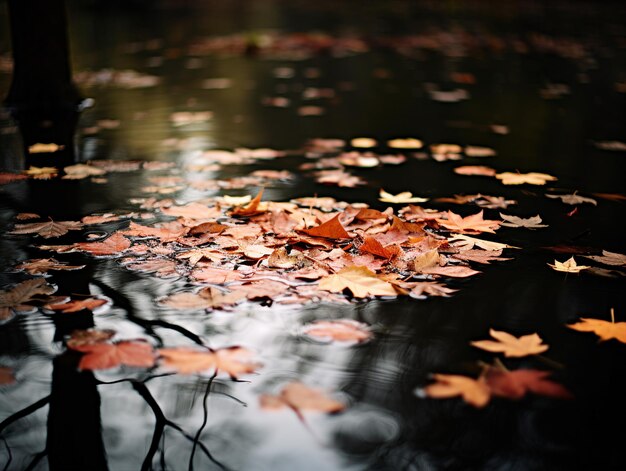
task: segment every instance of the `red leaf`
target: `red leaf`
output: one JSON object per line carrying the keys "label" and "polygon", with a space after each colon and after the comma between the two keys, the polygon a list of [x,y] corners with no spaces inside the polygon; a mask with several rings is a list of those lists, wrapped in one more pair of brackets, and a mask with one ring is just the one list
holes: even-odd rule
{"label": "red leaf", "polygon": [[107,369],[122,365],[138,367],[150,367],[154,365],[155,361],[155,356],[151,345],[146,342],[140,341],[124,341],[116,344],[100,343],[81,345],[75,345],[70,348],[87,354],[81,358],[79,365],[79,370],[94,370]]}
{"label": "red leaf", "polygon": [[350,235],[346,231],[342,225],[339,220],[339,214],[328,221],[318,226],[308,229],[302,230],[305,234],[316,237],[320,237],[332,239],[339,239],[350,238]]}

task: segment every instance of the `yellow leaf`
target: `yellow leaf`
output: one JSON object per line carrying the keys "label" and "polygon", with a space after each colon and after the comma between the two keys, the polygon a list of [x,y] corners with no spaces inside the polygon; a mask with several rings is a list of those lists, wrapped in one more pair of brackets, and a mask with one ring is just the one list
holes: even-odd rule
{"label": "yellow leaf", "polygon": [[461,396],[465,402],[478,408],[482,408],[489,402],[491,394],[490,390],[486,382],[482,377],[477,380],[469,377],[458,375],[435,374],[434,378],[436,382],[427,386],[417,393],[433,398],[449,398],[457,396]]}
{"label": "yellow leaf", "polygon": [[508,185],[517,185],[526,183],[536,185],[544,185],[548,181],[555,181],[557,178],[549,174],[533,172],[524,174],[509,172],[503,172],[505,173],[496,174],[496,178],[502,181],[503,184]]}
{"label": "yellow leaf", "polygon": [[578,273],[583,270],[590,268],[590,266],[578,265],[577,264],[573,256],[564,262],[560,262],[556,260],[554,264],[547,264],[552,268],[557,271],[571,273]]}
{"label": "yellow leaf", "polygon": [[410,191],[402,192],[396,195],[391,194],[380,188],[379,197],[379,201],[383,202],[404,204],[407,203],[420,203],[425,202],[429,200],[429,198],[425,198],[414,196]]}
{"label": "yellow leaf", "polygon": [[392,284],[382,280],[372,271],[368,267],[352,265],[344,268],[335,274],[327,276],[321,279],[319,285],[319,289],[335,292],[341,292],[346,288],[350,290],[355,297],[380,296],[396,296],[396,291]]}

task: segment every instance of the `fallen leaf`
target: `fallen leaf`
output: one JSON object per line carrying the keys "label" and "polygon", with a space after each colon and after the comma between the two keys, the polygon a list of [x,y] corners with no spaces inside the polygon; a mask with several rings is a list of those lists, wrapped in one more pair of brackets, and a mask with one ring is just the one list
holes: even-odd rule
{"label": "fallen leaf", "polygon": [[437,249],[432,249],[425,252],[419,254],[414,257],[412,264],[412,268],[417,272],[421,272],[425,270],[438,265],[440,260],[440,256]]}
{"label": "fallen leaf", "polygon": [[517,200],[508,200],[501,196],[497,196],[479,195],[480,197],[476,200],[474,202],[477,206],[488,209],[506,209],[508,206],[517,204]]}
{"label": "fallen leaf", "polygon": [[215,350],[201,350],[196,348],[182,347],[172,348],[159,349],[158,353],[161,358],[161,365],[167,369],[173,370],[182,374],[191,374],[195,373],[212,372],[217,373],[222,372],[227,374],[233,379],[237,379],[239,375],[253,372],[260,367],[259,363],[253,361],[253,356],[252,352],[242,347],[232,347]]}
{"label": "fallen leaf", "polygon": [[599,319],[591,318],[581,318],[580,321],[574,324],[568,324],[567,327],[583,332],[593,332],[603,341],[611,339],[615,339],[622,343],[626,343],[626,322],[615,322],[613,309],[611,309],[611,322]]}
{"label": "fallen leaf", "polygon": [[15,313],[32,311],[37,308],[30,303],[37,301],[38,295],[46,296],[55,292],[57,288],[48,284],[42,277],[24,281],[7,290],[0,291],[0,323],[5,322],[14,317]]}
{"label": "fallen leaf", "polygon": [[597,201],[591,198],[581,196],[574,193],[575,194],[558,195],[548,194],[544,195],[549,198],[556,199],[561,199],[562,202],[567,204],[574,205],[578,204],[589,203],[597,206]]}
{"label": "fallen leaf", "polygon": [[544,185],[548,181],[555,181],[558,179],[552,175],[534,172],[523,174],[519,173],[505,172],[504,173],[496,174],[496,178],[502,181],[503,184],[508,185],[517,185],[526,183],[536,185]]}
{"label": "fallen leaf", "polygon": [[414,196],[410,191],[402,192],[396,195],[391,194],[387,192],[381,188],[379,192],[379,201],[389,203],[405,204],[406,203],[420,203],[425,202],[429,200],[429,198],[425,198]]}
{"label": "fallen leaf", "polygon": [[511,246],[507,244],[490,241],[485,240],[471,237],[464,235],[455,235],[448,241],[455,246],[459,247],[463,250],[469,250],[476,246],[484,250],[493,251],[501,250],[505,248],[510,248],[519,249],[519,247]]}
{"label": "fallen leaf", "polygon": [[478,250],[471,249],[467,250],[464,250],[459,253],[453,254],[452,257],[456,259],[486,264],[488,264],[493,261],[501,261],[512,260],[509,258],[505,258],[500,256],[502,253],[502,249],[498,250]]}
{"label": "fallen leaf", "polygon": [[319,341],[327,342],[360,343],[370,339],[373,335],[367,324],[348,319],[338,319],[336,320],[319,320],[306,325],[302,329],[302,333],[307,336]]}
{"label": "fallen leaf", "polygon": [[603,250],[601,256],[593,255],[584,255],[584,257],[606,265],[618,266],[622,266],[626,265],[626,255],[607,251]]}
{"label": "fallen leaf", "polygon": [[339,169],[335,170],[330,170],[320,171],[315,173],[316,181],[323,184],[334,185],[345,188],[353,188],[366,183],[366,181],[359,177]]}
{"label": "fallen leaf", "polygon": [[429,274],[455,278],[463,278],[473,276],[482,272],[470,268],[465,266],[434,266],[429,268],[425,268],[420,271],[424,274]]}
{"label": "fallen leaf", "polygon": [[370,253],[377,256],[384,258],[388,260],[399,254],[401,250],[398,246],[394,245],[388,247],[384,247],[378,240],[373,237],[366,236],[363,239],[363,243],[359,247],[359,251],[362,253]]}
{"label": "fallen leaf", "polygon": [[554,264],[547,264],[552,268],[557,271],[571,273],[578,273],[583,270],[590,268],[590,266],[578,265],[577,264],[573,256],[564,262],[560,262],[556,260]]}
{"label": "fallen leaf", "polygon": [[329,397],[326,393],[318,389],[312,388],[296,381],[284,386],[278,395],[274,396],[265,394],[260,396],[261,409],[274,409],[286,407],[299,411],[305,410],[329,413],[335,413],[343,410],[346,408],[345,404]]}
{"label": "fallen leaf", "polygon": [[93,312],[97,308],[107,304],[107,300],[98,298],[89,298],[81,300],[73,300],[65,303],[47,304],[43,306],[45,310],[46,309],[63,313],[69,313],[78,312],[82,310],[88,310]]}
{"label": "fallen leaf", "polygon": [[50,220],[45,222],[21,224],[16,224],[13,230],[9,234],[29,234],[33,233],[41,236],[45,238],[49,238],[58,237],[66,234],[71,230],[77,230],[82,229],[83,225],[81,222],[69,221],[56,221]]}
{"label": "fallen leaf", "polygon": [[469,145],[464,148],[464,152],[467,157],[476,157],[480,158],[487,157],[491,157],[496,155],[496,151],[494,149],[486,147]]}
{"label": "fallen leaf", "polygon": [[85,345],[89,345],[107,342],[116,335],[116,331],[109,329],[93,329],[78,330],[74,330],[66,341],[67,348],[75,349]]}
{"label": "fallen leaf", "polygon": [[35,179],[47,180],[56,177],[59,173],[57,168],[53,167],[36,167],[32,166],[23,172],[27,175]]}
{"label": "fallen leaf", "polygon": [[503,219],[502,226],[519,228],[519,227],[531,229],[542,228],[548,227],[548,225],[541,224],[542,220],[539,215],[528,218],[522,218],[515,216],[499,213],[501,218]]}
{"label": "fallen leaf", "polygon": [[264,189],[262,187],[258,194],[246,206],[236,207],[233,209],[231,214],[234,216],[252,216],[264,212],[264,211],[259,209],[260,204]]}
{"label": "fallen leaf", "polygon": [[[614,193],[592,193],[594,196],[611,201],[622,202],[626,201],[626,195],[622,194]],[[0,176],[0,184],[2,183],[1,174]]]}
{"label": "fallen leaf", "polygon": [[59,145],[55,143],[35,143],[37,144],[29,145],[28,150],[29,154],[46,153],[53,153],[63,149],[64,147],[63,145]]}
{"label": "fallen leaf", "polygon": [[392,139],[387,141],[387,146],[391,148],[400,149],[419,149],[423,147],[423,143],[421,140],[414,138],[398,138]]}
{"label": "fallen leaf", "polygon": [[434,282],[416,282],[412,287],[409,293],[409,296],[416,299],[425,299],[429,296],[440,296],[447,297],[458,290],[453,289],[449,288],[444,285],[440,283]]}
{"label": "fallen leaf", "polygon": [[397,294],[394,288],[391,284],[380,279],[376,274],[367,267],[352,265],[344,268],[335,274],[327,276],[321,279],[318,288],[332,292],[341,292],[345,289],[350,290],[354,297],[383,296],[396,296]]}
{"label": "fallen leaf", "polygon": [[331,219],[317,226],[307,229],[300,230],[309,236],[333,239],[346,239],[351,237],[346,231],[339,220],[340,214],[338,214]]}
{"label": "fallen leaf", "polygon": [[95,256],[99,256],[118,255],[131,246],[131,242],[119,232],[115,232],[103,242],[87,242],[75,243],[71,248],[77,250],[87,252]]}
{"label": "fallen leaf", "polygon": [[77,164],[73,165],[64,167],[65,175],[61,178],[66,179],[82,179],[90,177],[97,176],[105,175],[106,171],[100,168],[95,167],[91,165],[81,164]]}
{"label": "fallen leaf", "polygon": [[18,174],[7,172],[0,172],[0,185],[2,185],[10,183],[27,179],[29,177],[26,175]]}
{"label": "fallen leaf", "polygon": [[23,262],[15,267],[18,270],[22,270],[34,275],[47,273],[50,270],[76,270],[84,268],[86,265],[75,265],[77,266],[68,265],[53,258],[48,258],[44,259],[33,259]]}
{"label": "fallen leaf", "polygon": [[221,216],[221,211],[217,207],[210,208],[202,204],[196,202],[192,202],[182,206],[173,206],[166,208],[162,208],[161,212],[166,215],[173,216],[182,217],[190,219],[203,219],[216,218]]}
{"label": "fallen leaf", "polygon": [[461,396],[465,402],[475,407],[480,408],[486,406],[490,399],[491,395],[491,391],[483,376],[476,380],[469,377],[459,375],[433,374],[435,382],[417,391],[418,395],[437,399]]}
{"label": "fallen leaf", "polygon": [[350,144],[352,147],[361,148],[369,148],[376,147],[378,144],[376,140],[371,138],[365,137],[358,137],[360,138],[355,138],[351,139]]}
{"label": "fallen leaf", "polygon": [[212,287],[208,287],[201,290],[197,293],[190,293],[186,292],[176,293],[165,298],[160,301],[161,304],[174,309],[185,310],[210,309],[234,305],[246,299],[246,293],[241,291],[225,292]]}
{"label": "fallen leaf", "polygon": [[478,234],[484,232],[495,233],[495,230],[499,228],[501,221],[483,219],[483,211],[481,210],[480,212],[463,218],[463,217],[450,211],[446,212],[447,219],[437,219],[438,223],[448,229],[463,234]]}
{"label": "fallen leaf", "polygon": [[546,371],[527,369],[522,369],[511,371],[505,371],[494,368],[489,368],[486,377],[486,383],[494,396],[498,396],[513,399],[520,399],[530,392],[541,395],[555,398],[566,399],[571,399],[572,395],[566,388],[561,385],[550,380],[546,379],[551,373]]}
{"label": "fallen leaf", "polygon": [[153,273],[157,276],[162,277],[175,277],[179,276],[177,269],[177,265],[174,260],[166,259],[160,259],[156,258],[147,260],[139,261],[125,265],[128,269],[144,273]]}
{"label": "fallen leaf", "polygon": [[543,352],[547,350],[548,346],[542,343],[542,340],[537,333],[516,337],[506,332],[490,329],[490,334],[496,341],[491,340],[473,341],[469,343],[478,348],[492,352],[502,352],[507,357],[524,357],[530,355],[535,355]]}
{"label": "fallen leaf", "polygon": [[106,343],[72,344],[67,346],[74,350],[85,353],[81,359],[78,366],[79,370],[95,370],[108,369],[122,365],[147,368],[152,367],[155,363],[155,356],[151,345],[144,341],[124,341],[117,343]]}
{"label": "fallen leaf", "polygon": [[164,242],[168,242],[176,240],[186,234],[189,229],[176,221],[172,221],[167,223],[163,223],[158,227],[145,226],[131,221],[129,227],[119,233],[126,236],[143,237],[152,237],[157,238]]}
{"label": "fallen leaf", "polygon": [[496,175],[496,170],[490,167],[482,166],[469,165],[467,166],[462,166],[454,168],[454,172],[460,175],[471,176],[487,176],[491,177]]}

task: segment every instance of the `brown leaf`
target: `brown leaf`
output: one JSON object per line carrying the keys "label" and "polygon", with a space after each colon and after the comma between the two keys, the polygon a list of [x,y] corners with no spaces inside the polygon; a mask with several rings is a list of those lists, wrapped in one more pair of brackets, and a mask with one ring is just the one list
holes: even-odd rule
{"label": "brown leaf", "polygon": [[2,185],[18,181],[24,180],[28,178],[28,176],[20,174],[16,174],[7,172],[0,172],[0,185]]}
{"label": "brown leaf", "polygon": [[154,237],[164,242],[173,241],[183,236],[187,233],[188,229],[176,221],[172,221],[168,223],[164,223],[157,227],[152,227],[141,225],[131,221],[128,229],[119,232],[121,234],[126,236],[147,237]]}
{"label": "brown leaf", "polygon": [[57,288],[51,285],[47,284],[45,280],[40,277],[35,279],[27,280],[20,283],[8,290],[0,291],[0,323],[10,320],[14,316],[16,312],[26,312],[36,309],[31,303],[35,301],[38,295],[46,296],[55,292]]}
{"label": "brown leaf", "polygon": [[81,358],[79,365],[79,370],[95,370],[108,369],[122,365],[147,368],[153,366],[155,362],[155,356],[151,345],[143,341],[124,341],[114,344],[106,343],[72,344],[67,346],[72,349],[86,354]]}
{"label": "brown leaf", "polygon": [[0,385],[5,385],[14,384],[16,381],[15,375],[13,369],[9,367],[4,366],[0,366]]}
{"label": "brown leaf", "polygon": [[453,289],[449,288],[442,284],[434,282],[418,282],[413,284],[409,293],[410,297],[418,299],[425,299],[429,296],[440,296],[447,297],[458,290]]}
{"label": "brown leaf", "polygon": [[173,206],[161,209],[162,213],[169,216],[173,216],[182,217],[190,219],[203,219],[216,218],[221,216],[221,211],[216,207],[208,207],[202,204],[196,202],[192,202],[182,206]]}
{"label": "brown leaf", "polygon": [[263,394],[260,398],[261,408],[266,409],[275,409],[283,407],[288,407],[297,411],[308,410],[329,413],[335,413],[345,409],[345,404],[331,398],[321,390],[310,387],[298,382],[293,382],[284,386],[277,396]]}
{"label": "brown leaf", "polygon": [[349,289],[355,297],[382,296],[396,296],[397,294],[393,286],[389,283],[380,279],[376,274],[367,267],[352,265],[344,268],[335,274],[327,276],[321,279],[318,288],[332,292],[341,292],[345,289]]}
{"label": "brown leaf", "polygon": [[481,377],[476,380],[469,377],[458,375],[436,374],[432,377],[437,381],[425,387],[418,391],[418,395],[421,395],[432,398],[449,398],[461,396],[465,402],[478,408],[481,408],[487,405],[491,396],[491,392],[484,378]]}
{"label": "brown leaf", "polygon": [[68,313],[77,312],[85,309],[93,312],[97,308],[108,303],[105,299],[93,298],[88,298],[81,300],[73,300],[65,303],[49,304],[45,305],[43,309],[47,309],[64,313]]}
{"label": "brown leaf", "polygon": [[564,262],[560,262],[556,260],[554,264],[547,264],[551,267],[556,271],[564,272],[569,273],[578,273],[583,270],[590,268],[589,266],[579,265],[578,266],[576,262],[573,256]]}
{"label": "brown leaf", "polygon": [[373,237],[366,236],[363,239],[363,243],[359,247],[359,251],[362,253],[370,253],[388,260],[398,255],[401,251],[400,247],[393,245],[388,247],[384,247],[378,240]]}
{"label": "brown leaf", "polygon": [[117,255],[127,249],[131,246],[131,242],[119,232],[115,232],[108,238],[104,241],[100,242],[87,242],[77,243],[70,247],[76,250],[87,252],[95,256]]}
{"label": "brown leaf", "polygon": [[27,175],[35,179],[42,180],[46,180],[54,178],[58,175],[58,169],[54,167],[38,167],[32,166],[23,172]]}
{"label": "brown leaf", "polygon": [[533,172],[525,174],[508,172],[505,172],[500,174],[496,174],[496,178],[502,181],[503,184],[508,185],[530,184],[537,185],[544,185],[548,181],[555,181],[558,179],[551,175],[541,173]]}
{"label": "brown leaf", "polygon": [[546,371],[527,369],[522,369],[511,371],[505,371],[491,367],[486,374],[486,382],[493,395],[514,399],[520,399],[530,392],[541,395],[563,399],[571,399],[572,395],[568,390],[561,385],[550,380],[546,379],[551,373]]}
{"label": "brown leaf", "polygon": [[151,259],[137,262],[126,265],[128,269],[145,273],[153,273],[160,277],[166,277],[179,276],[179,275],[176,269],[177,265],[175,261],[167,259]]}
{"label": "brown leaf", "polygon": [[470,267],[461,266],[434,266],[436,267],[427,268],[422,270],[422,273],[427,274],[440,275],[440,276],[456,278],[463,278],[475,275],[482,272],[471,269]]}
{"label": "brown leaf", "polygon": [[58,237],[66,234],[71,230],[80,230],[83,226],[82,222],[68,221],[60,221],[58,222],[50,220],[45,222],[21,224],[16,224],[13,231],[9,234],[27,234],[34,233],[46,238]]}
{"label": "brown leaf", "polygon": [[626,265],[626,255],[607,251],[603,250],[601,256],[585,255],[584,257],[606,265],[618,266],[622,266]]}
{"label": "brown leaf", "polygon": [[260,210],[259,208],[264,189],[262,187],[261,189],[254,199],[249,202],[246,206],[241,207],[237,207],[232,210],[232,216],[252,216],[264,212],[264,210]]}
{"label": "brown leaf", "polygon": [[437,219],[437,222],[448,229],[463,234],[479,234],[483,232],[495,233],[495,230],[499,228],[501,221],[483,219],[483,211],[481,210],[480,212],[463,218],[461,216],[450,211],[447,212],[447,219]]}
{"label": "brown leaf", "polygon": [[35,213],[20,213],[16,215],[16,219],[19,220],[37,219],[41,216]]}
{"label": "brown leaf", "polygon": [[191,274],[192,278],[196,279],[196,280],[209,283],[222,284],[234,281],[238,281],[242,279],[244,275],[240,272],[231,270],[212,267],[195,268]]}
{"label": "brown leaf", "polygon": [[511,258],[505,258],[500,256],[502,253],[502,249],[498,250],[479,250],[469,249],[452,255],[453,258],[461,260],[475,262],[479,263],[488,264],[493,261],[502,261],[511,260]]}
{"label": "brown leaf", "polygon": [[470,165],[462,166],[454,168],[454,172],[460,175],[473,176],[487,176],[491,177],[496,175],[495,169],[486,166]]}
{"label": "brown leaf", "polygon": [[322,224],[309,229],[304,229],[301,231],[310,236],[327,238],[332,239],[341,239],[350,238],[350,235],[346,231],[339,220],[340,214],[337,214],[336,216]]}
{"label": "brown leaf", "polygon": [[524,357],[530,355],[535,355],[543,352],[547,350],[548,346],[542,343],[542,339],[535,333],[530,335],[525,335],[518,338],[506,332],[490,329],[490,335],[497,341],[487,340],[470,342],[470,344],[478,348],[492,352],[502,352],[507,357]]}
{"label": "brown leaf", "polygon": [[515,216],[499,213],[503,220],[502,226],[510,227],[514,227],[516,228],[521,227],[531,229],[542,228],[547,227],[549,225],[541,224],[542,220],[539,215],[528,218],[522,218]]}
{"label": "brown leaf", "polygon": [[198,293],[193,293],[183,292],[174,294],[167,297],[159,302],[168,307],[176,309],[185,310],[206,309],[221,308],[228,306],[235,305],[246,298],[246,293],[241,291],[225,292],[211,287],[201,289]]}
{"label": "brown leaf", "polygon": [[66,342],[67,347],[73,349],[81,348],[81,346],[107,342],[109,340],[117,333],[113,330],[107,329],[106,330],[94,329],[87,329],[85,330],[74,330],[69,338]]}
{"label": "brown leaf", "polygon": [[234,347],[224,348],[212,351],[185,347],[178,347],[176,348],[168,348],[157,350],[162,360],[161,365],[166,368],[170,369],[182,374],[187,374],[207,372],[213,372],[217,373],[222,372],[227,374],[233,379],[237,379],[241,374],[252,373],[262,365],[253,361],[253,356],[252,352],[242,347]]}
{"label": "brown leaf", "polygon": [[544,195],[549,198],[556,199],[561,199],[562,202],[567,204],[574,205],[578,204],[589,203],[597,206],[597,201],[591,198],[581,196],[574,193],[575,194],[558,195],[548,194]]}
{"label": "brown leaf", "polygon": [[336,320],[321,320],[315,321],[303,327],[302,331],[304,335],[311,337],[316,340],[326,342],[337,342],[360,343],[370,339],[374,335],[366,324],[348,319],[338,319]]}
{"label": "brown leaf", "polygon": [[86,265],[80,265],[76,266],[68,265],[53,258],[49,258],[45,259],[33,259],[23,262],[15,267],[18,270],[22,270],[34,275],[47,273],[50,270],[76,270],[84,268]]}

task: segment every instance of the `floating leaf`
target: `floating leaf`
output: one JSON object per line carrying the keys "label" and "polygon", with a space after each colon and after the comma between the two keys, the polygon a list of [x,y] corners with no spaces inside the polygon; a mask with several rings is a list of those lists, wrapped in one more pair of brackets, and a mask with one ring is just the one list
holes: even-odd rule
{"label": "floating leaf", "polygon": [[475,379],[468,377],[459,375],[435,374],[433,376],[435,382],[417,391],[418,395],[437,399],[461,396],[465,402],[477,408],[481,408],[487,405],[491,396],[491,392],[484,378]]}
{"label": "floating leaf", "polygon": [[324,277],[319,281],[319,289],[335,292],[341,292],[345,289],[350,290],[354,297],[383,296],[396,296],[397,293],[391,284],[379,278],[376,274],[367,267],[352,265],[344,268],[335,274]]}
{"label": "floating leaf", "polygon": [[339,220],[339,213],[336,216],[322,224],[311,228],[301,230],[306,234],[315,237],[320,237],[332,239],[343,239],[350,238],[350,236],[346,231]]}
{"label": "floating leaf", "polygon": [[556,398],[565,399],[571,399],[572,395],[565,387],[548,379],[551,373],[546,371],[527,369],[522,369],[511,371],[506,371],[494,368],[489,368],[486,377],[486,382],[493,395],[513,399],[520,399],[530,392],[540,395]]}
{"label": "floating leaf", "polygon": [[574,205],[586,203],[591,203],[589,204],[597,205],[597,201],[591,198],[581,196],[574,193],[575,194],[558,195],[548,194],[544,195],[549,198],[556,199],[561,199],[562,202],[567,204]]}
{"label": "floating leaf", "polygon": [[84,268],[86,265],[68,265],[64,262],[61,262],[53,258],[48,258],[44,259],[33,259],[25,261],[15,267],[16,269],[25,271],[33,275],[44,274],[51,270],[76,270]]}
{"label": "floating leaf", "polygon": [[504,173],[496,174],[496,178],[502,181],[503,184],[508,185],[530,184],[537,185],[544,185],[548,181],[555,181],[558,179],[552,175],[534,172],[523,174],[519,173],[505,172]]}
{"label": "floating leaf", "polygon": [[102,306],[107,304],[107,300],[99,298],[88,298],[86,299],[69,301],[64,303],[46,304],[43,308],[63,313],[69,313],[78,312],[82,310],[86,310],[93,311]]}
{"label": "floating leaf", "polygon": [[522,218],[515,216],[499,213],[504,221],[501,225],[508,227],[514,227],[516,228],[521,227],[530,229],[543,228],[548,227],[548,225],[541,224],[542,220],[539,215],[528,218]]}
{"label": "floating leaf", "polygon": [[372,333],[366,324],[348,319],[339,319],[335,320],[319,320],[311,323],[303,327],[302,332],[305,335],[319,341],[330,342],[360,343],[370,339],[372,337]]}
{"label": "floating leaf", "polygon": [[266,409],[276,409],[286,407],[299,411],[305,410],[329,413],[335,413],[345,409],[345,404],[329,397],[327,394],[320,390],[298,382],[293,382],[284,386],[277,396],[264,394],[260,398],[261,408]]}
{"label": "floating leaf", "polygon": [[475,347],[492,352],[502,352],[507,357],[524,357],[530,355],[535,355],[543,352],[547,350],[548,346],[542,343],[542,339],[536,333],[519,337],[516,337],[506,332],[490,329],[490,334],[496,341],[490,340],[474,341],[469,343]]}
{"label": "floating leaf", "polygon": [[611,322],[599,319],[591,318],[581,318],[579,323],[569,324],[567,326],[572,329],[584,332],[593,332],[603,341],[611,339],[615,339],[622,343],[626,343],[626,322],[615,322],[613,309],[611,309]]}
{"label": "floating leaf", "polygon": [[58,237],[66,234],[71,230],[77,230],[82,229],[83,225],[81,222],[73,221],[56,221],[50,220],[45,222],[21,224],[16,224],[14,228],[9,234],[29,234],[33,233],[41,236],[45,238],[49,238]]}
{"label": "floating leaf", "polygon": [[590,266],[578,265],[577,264],[573,256],[564,262],[560,262],[556,260],[554,264],[547,264],[552,268],[557,271],[571,273],[578,273],[583,270],[590,268]]}
{"label": "floating leaf", "polygon": [[463,218],[463,217],[450,211],[447,212],[447,219],[437,219],[438,223],[446,228],[458,233],[477,234],[484,232],[495,233],[495,230],[499,228],[501,221],[483,219],[483,211],[481,210],[480,212]]}
{"label": "floating leaf", "polygon": [[383,202],[392,203],[402,204],[409,203],[420,203],[425,202],[429,200],[429,198],[424,198],[415,196],[410,192],[407,191],[394,195],[387,192],[381,188],[379,192],[379,201]]}
{"label": "floating leaf", "polygon": [[221,372],[228,374],[233,379],[237,379],[240,375],[254,372],[261,365],[253,360],[253,355],[251,351],[242,347],[234,347],[224,348],[212,351],[186,347],[180,347],[176,348],[171,348],[159,349],[158,352],[162,360],[161,364],[164,368],[173,370],[182,374]]}
{"label": "floating leaf", "polygon": [[585,255],[584,257],[606,265],[618,266],[622,266],[626,265],[626,255],[607,251],[603,250],[601,256]]}
{"label": "floating leaf", "polygon": [[22,282],[7,290],[0,291],[0,323],[8,321],[18,312],[28,312],[36,309],[31,303],[37,300],[36,298],[40,295],[46,296],[55,292],[57,288],[46,283],[45,279],[37,278],[38,279],[27,280]]}
{"label": "floating leaf", "polygon": [[115,344],[108,343],[74,344],[67,345],[71,349],[85,353],[81,359],[78,366],[80,370],[94,370],[109,369],[122,365],[147,368],[155,365],[155,356],[151,345],[144,341],[123,341]]}

